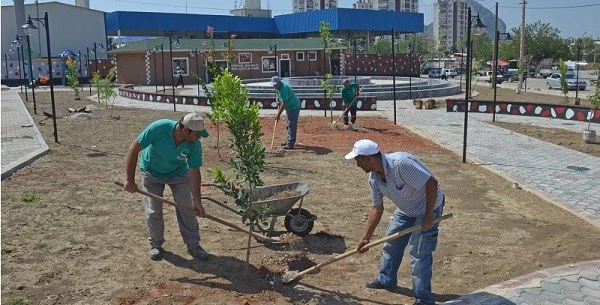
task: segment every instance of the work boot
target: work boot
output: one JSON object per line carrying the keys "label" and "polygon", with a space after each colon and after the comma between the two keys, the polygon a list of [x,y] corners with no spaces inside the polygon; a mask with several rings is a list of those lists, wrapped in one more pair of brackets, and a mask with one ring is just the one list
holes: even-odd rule
{"label": "work boot", "polygon": [[289,150],[294,149],[294,146],[292,145],[287,145],[283,146],[284,151],[285,150]]}
{"label": "work boot", "polygon": [[395,290],[396,287],[387,286],[382,283],[377,280],[379,279],[374,279],[366,282],[365,287],[373,289],[383,289],[391,291]]}
{"label": "work boot", "polygon": [[152,247],[148,252],[148,254],[151,259],[155,261],[159,261],[163,259],[164,257],[164,249],[161,247]]}
{"label": "work boot", "polygon": [[202,247],[198,245],[196,246],[188,246],[188,253],[195,259],[200,260],[204,260],[208,258],[209,257],[209,253],[202,248]]}

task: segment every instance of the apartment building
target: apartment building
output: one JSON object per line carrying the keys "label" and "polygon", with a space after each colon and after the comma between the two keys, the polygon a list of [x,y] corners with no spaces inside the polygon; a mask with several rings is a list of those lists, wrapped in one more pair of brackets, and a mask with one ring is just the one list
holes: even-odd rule
{"label": "apartment building", "polygon": [[466,36],[467,24],[467,12],[468,6],[466,0],[438,0],[438,2],[434,4],[433,27],[433,33],[435,41],[438,43],[438,46],[444,46],[446,50],[450,51],[456,48],[461,39]]}
{"label": "apartment building", "polygon": [[292,5],[293,3],[293,12],[296,13],[313,11],[317,10],[333,8],[337,8],[338,4],[338,0],[293,0]]}
{"label": "apartment building", "polygon": [[418,12],[418,0],[359,0],[353,4],[353,8],[358,9],[368,9],[388,11],[407,12]]}

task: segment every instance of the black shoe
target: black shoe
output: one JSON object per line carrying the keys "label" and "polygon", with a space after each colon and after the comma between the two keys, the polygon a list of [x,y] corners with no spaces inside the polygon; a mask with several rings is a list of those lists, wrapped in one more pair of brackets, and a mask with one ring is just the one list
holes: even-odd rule
{"label": "black shoe", "polygon": [[152,260],[157,261],[159,261],[163,259],[164,257],[164,249],[160,247],[152,247],[148,252],[148,254]]}
{"label": "black shoe", "polygon": [[380,289],[391,290],[395,290],[396,287],[387,286],[383,284],[376,279],[369,281],[365,284],[365,287],[373,289]]}
{"label": "black shoe", "polygon": [[284,150],[289,150],[294,149],[294,146],[286,145],[284,146],[283,147]]}
{"label": "black shoe", "polygon": [[287,146],[287,142],[283,142],[282,141],[281,146]]}

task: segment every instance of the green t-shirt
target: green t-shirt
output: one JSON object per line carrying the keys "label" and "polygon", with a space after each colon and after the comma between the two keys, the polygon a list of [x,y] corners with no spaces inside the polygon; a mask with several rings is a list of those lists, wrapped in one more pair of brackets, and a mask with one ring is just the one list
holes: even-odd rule
{"label": "green t-shirt", "polygon": [[359,85],[355,83],[351,83],[348,88],[343,87],[342,85],[341,94],[344,105],[349,106],[354,100],[356,96],[356,93],[359,89]]}
{"label": "green t-shirt", "polygon": [[202,146],[199,140],[192,143],[184,141],[177,147],[173,135],[177,122],[169,119],[161,119],[152,123],[137,136],[137,141],[143,149],[141,153],[140,164],[141,169],[149,172],[152,176],[159,177],[171,177],[187,173],[189,168],[199,168],[202,164]]}
{"label": "green t-shirt", "polygon": [[280,87],[276,90],[280,101],[282,102],[286,102],[286,106],[285,110],[288,111],[299,109],[301,106],[299,99],[296,97],[295,93],[291,87],[290,85],[283,81],[280,82]]}

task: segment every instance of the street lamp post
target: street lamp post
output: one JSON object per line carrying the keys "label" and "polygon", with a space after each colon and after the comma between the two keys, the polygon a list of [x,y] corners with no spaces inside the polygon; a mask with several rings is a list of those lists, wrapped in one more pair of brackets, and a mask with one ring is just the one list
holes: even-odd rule
{"label": "street lamp post", "polygon": [[31,47],[29,35],[25,35],[27,44],[28,54],[29,78],[30,76],[31,80],[31,84],[32,96],[33,102],[34,114],[37,114],[36,100],[35,91],[35,84],[33,76],[33,72],[31,54]]}
{"label": "street lamp post", "polygon": [[393,87],[393,94],[394,114],[394,125],[398,124],[397,123],[396,94],[396,80],[395,76],[396,76],[395,55],[395,32],[393,27],[391,27],[391,31],[392,49],[392,67]]}
{"label": "street lamp post", "polygon": [[[25,71],[25,57],[22,40],[20,36],[18,35],[17,35],[15,40],[12,42],[12,46],[16,47],[17,49],[18,56],[19,60],[18,67],[19,65],[19,77],[20,83],[22,83],[22,79],[24,79]],[[29,102],[28,98],[27,89],[27,83],[24,87],[25,92],[26,102]],[[23,86],[20,87],[23,88]]]}
{"label": "street lamp post", "polygon": [[[81,50],[78,50],[78,57],[79,65],[79,69],[81,76],[83,76],[82,63],[82,57]],[[80,83],[80,86],[83,90],[83,85],[84,84]]]}
{"label": "street lamp post", "polygon": [[197,88],[198,96],[200,93],[200,86],[199,67],[199,61],[201,56],[200,55],[201,51],[200,50],[196,48],[190,52],[190,57],[196,57],[195,61],[196,63],[196,72],[197,84]]}
{"label": "street lamp post", "polygon": [[[466,84],[464,108],[463,152],[462,158],[462,162],[466,163],[467,136],[468,126],[469,99],[470,95],[470,84],[472,76],[470,72],[471,66],[472,47],[471,34],[471,27],[474,27],[474,35],[481,35],[485,30],[485,24],[484,26],[479,16],[480,15],[472,16],[471,12],[471,8],[469,6],[468,10],[467,39],[467,55],[466,72],[467,70],[466,79]],[[475,24],[472,24],[473,17],[475,20]]]}
{"label": "street lamp post", "polygon": [[354,76],[354,81],[356,84],[357,80],[357,42],[355,37],[354,42]]}
{"label": "street lamp post", "polygon": [[174,113],[176,110],[175,91],[174,72],[175,72],[173,68],[173,58],[172,47],[174,46],[178,49],[180,46],[179,38],[177,37],[175,42],[172,41],[172,36],[169,36],[169,49],[170,59],[171,63],[170,63],[172,86],[172,97],[173,109]]}
{"label": "street lamp post", "polygon": [[269,48],[269,54],[274,54],[275,60],[275,72],[278,77],[279,75],[278,65],[277,52],[277,44],[273,45],[270,45]]}
{"label": "street lamp post", "polygon": [[577,105],[580,104],[580,101],[578,97],[579,87],[579,75],[580,65],[581,47],[581,43],[580,39],[577,39],[577,61],[575,66],[576,70],[576,91],[575,102]]}
{"label": "street lamp post", "polygon": [[156,46],[155,48],[158,49],[158,46],[160,46],[161,52],[161,61],[162,75],[163,93],[167,92],[166,91],[165,84],[165,76],[164,59],[164,49],[162,41],[161,44]]}
{"label": "street lamp post", "polygon": [[33,18],[30,16],[28,16],[28,20],[26,24],[22,26],[23,31],[28,35],[34,35],[38,28],[33,24],[32,20],[36,20],[37,22],[42,24],[45,28],[46,36],[46,42],[49,74],[49,78],[48,80],[50,88],[52,110],[53,128],[55,142],[58,143],[58,135],[56,121],[56,112],[54,91],[51,53],[50,40],[49,25],[48,12],[46,11],[43,18]]}
{"label": "street lamp post", "polygon": [[5,67],[5,76],[7,80],[8,78],[8,72],[9,74],[8,67],[8,59],[11,57],[7,54],[4,54],[5,64],[6,62]]}
{"label": "street lamp post", "polygon": [[155,48],[149,51],[152,53],[153,61],[154,80],[155,86],[155,92],[158,92],[157,74],[156,67],[156,54],[157,50],[155,46]]}
{"label": "street lamp post", "polygon": [[492,74],[493,98],[493,122],[495,122],[496,114],[497,90],[497,73],[498,75],[497,69],[499,58],[499,54],[498,56],[499,50],[499,41],[501,40],[506,41],[511,40],[510,33],[500,33],[498,29],[498,2],[496,2],[495,9],[495,31],[494,42],[493,61]]}
{"label": "street lamp post", "polygon": [[90,66],[89,61],[90,63],[90,57],[89,53],[90,51],[89,47],[86,47],[86,65],[88,82],[89,88],[89,93],[91,97],[92,92],[91,81],[91,73]]}

